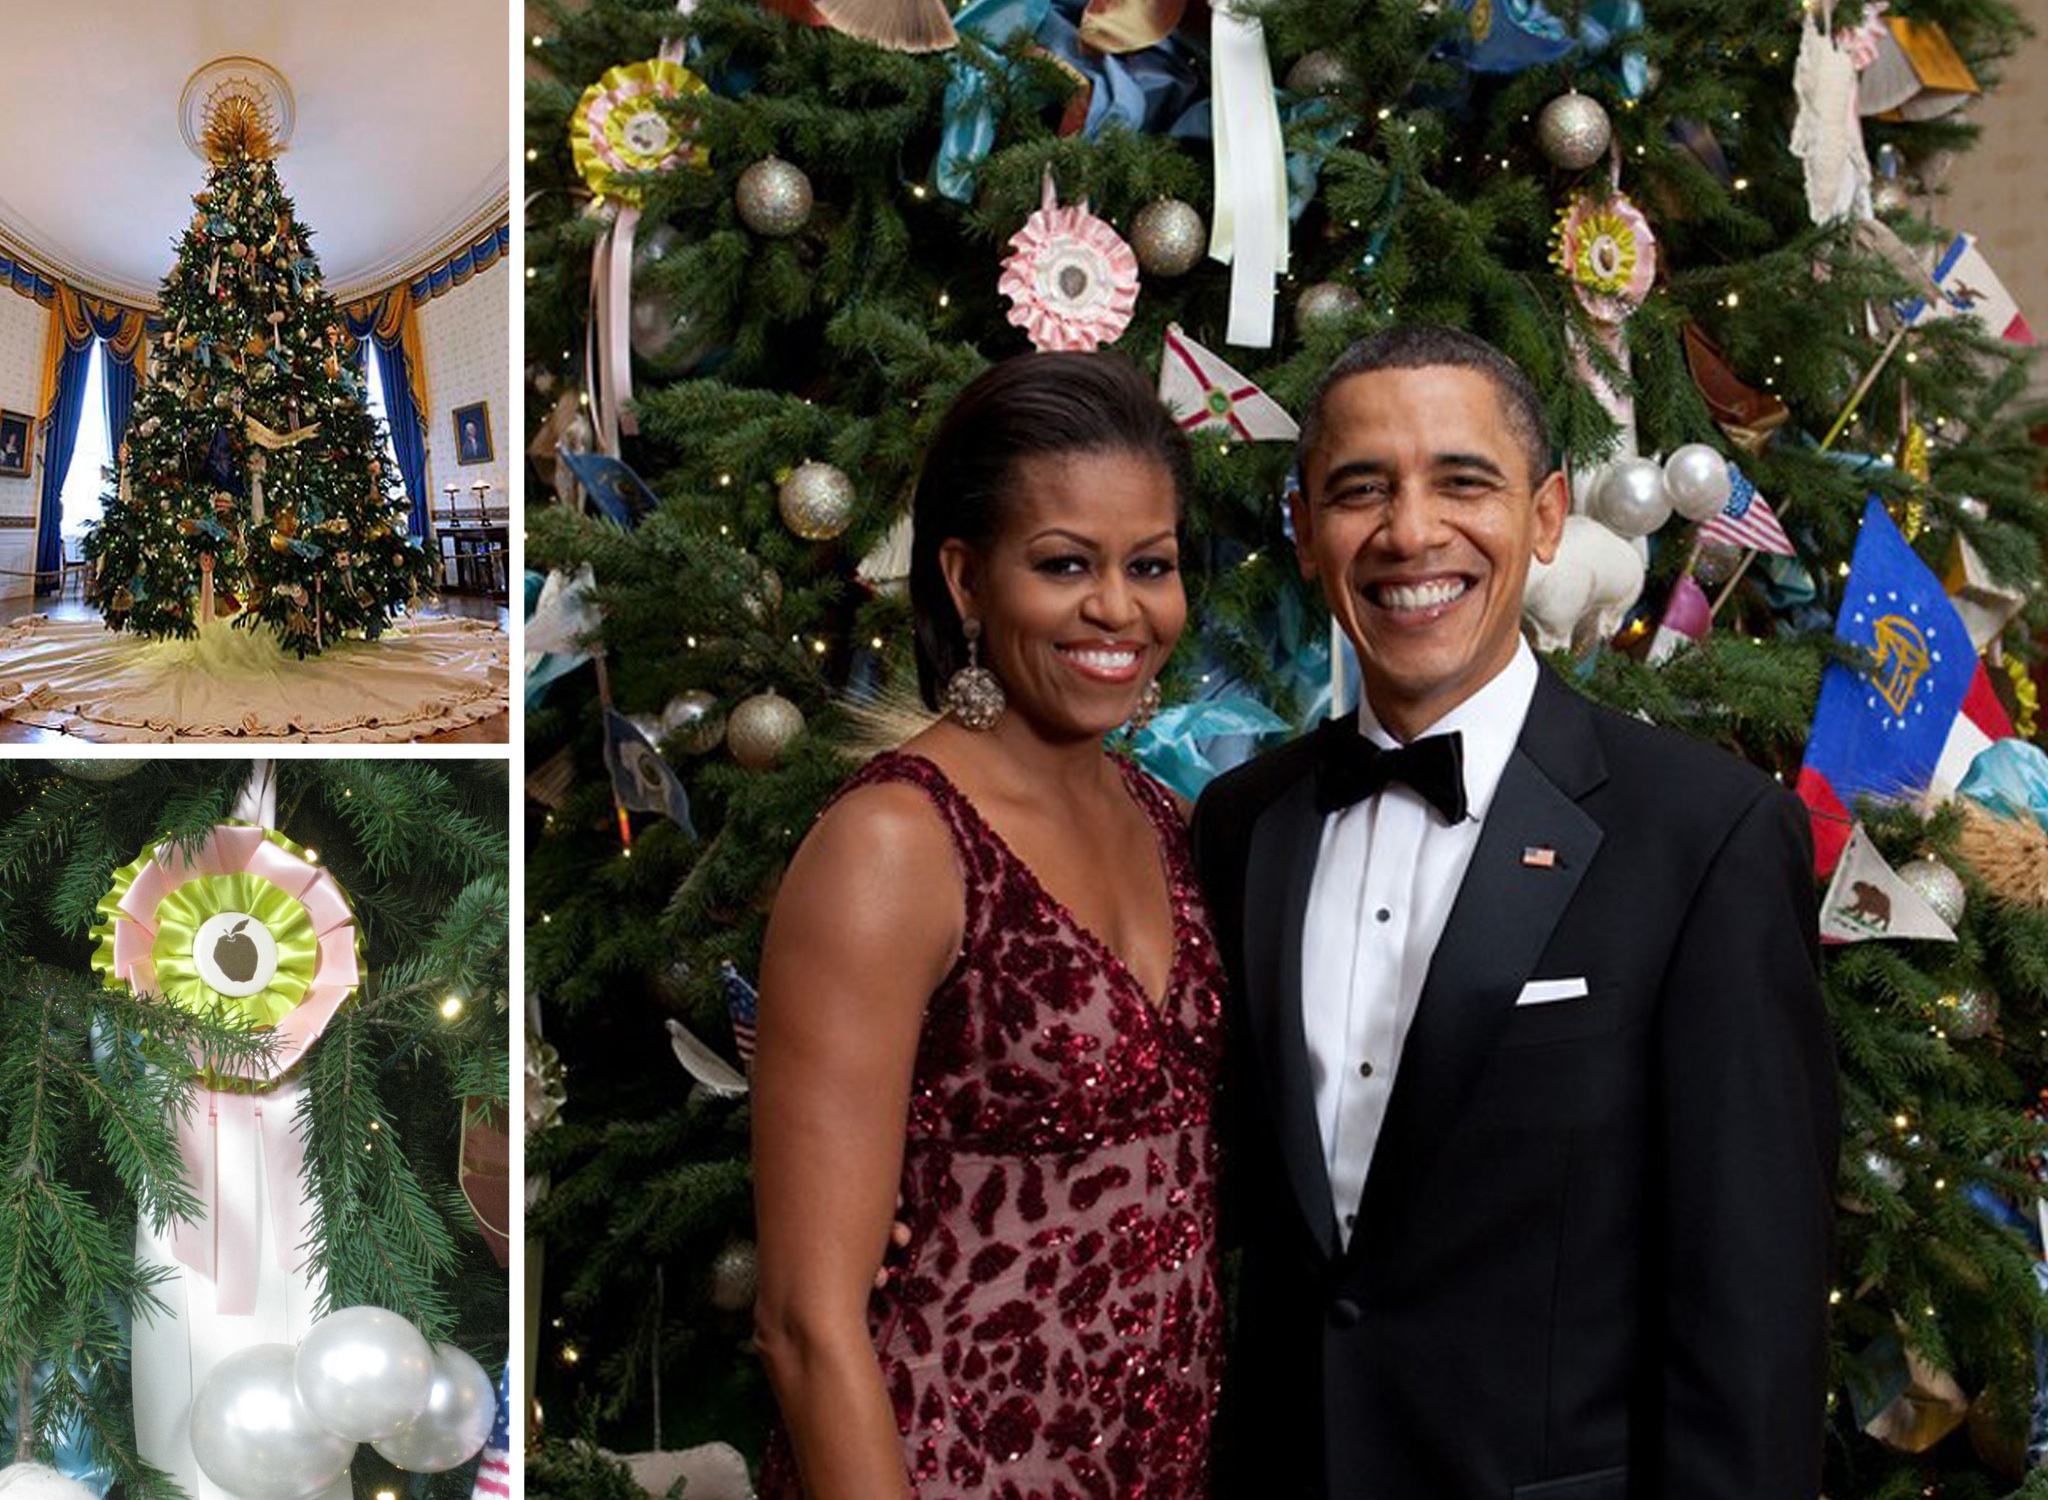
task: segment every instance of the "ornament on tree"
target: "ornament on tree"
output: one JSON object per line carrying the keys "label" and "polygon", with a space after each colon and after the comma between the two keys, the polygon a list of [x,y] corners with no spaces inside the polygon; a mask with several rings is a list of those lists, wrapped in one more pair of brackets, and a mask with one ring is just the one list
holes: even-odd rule
{"label": "ornament on tree", "polygon": [[318,1321],[299,1340],[294,1365],[294,1385],[300,1399],[324,1429],[353,1443],[389,1438],[415,1420],[426,1406],[435,1366],[430,1343],[409,1320],[391,1310],[370,1306],[341,1308]]}
{"label": "ornament on tree", "polygon": [[1598,480],[1591,494],[1588,514],[1622,537],[1645,537],[1659,529],[1672,515],[1672,501],[1666,490],[1664,471],[1655,461],[1640,457],[1627,457],[1609,464]]}
{"label": "ornament on tree", "polygon": [[1927,902],[1944,924],[1953,929],[1958,926],[1967,905],[1965,888],[1957,873],[1941,861],[1931,856],[1924,856],[1898,867],[1897,876]]}
{"label": "ornament on tree", "polygon": [[1035,349],[1091,351],[1116,339],[1130,322],[1139,290],[1138,264],[1132,248],[1107,223],[1091,213],[1085,200],[1077,206],[1060,207],[1050,171],[1044,175],[1041,206],[1011,239],[1012,253],[1004,262],[997,289],[1012,302],[1007,320],[1025,330]]}
{"label": "ornament on tree", "polygon": [[1664,488],[1674,510],[1688,521],[1704,522],[1721,513],[1733,494],[1734,485],[1729,463],[1718,451],[1705,444],[1694,443],[1680,446],[1666,458],[1663,468]]}
{"label": "ornament on tree", "polygon": [[957,33],[944,0],[810,0],[819,16],[835,30],[891,51],[920,53],[944,50],[957,45]]}
{"label": "ornament on tree", "polygon": [[1305,339],[1341,331],[1364,306],[1363,300],[1356,291],[1340,283],[1327,281],[1313,284],[1303,290],[1297,299],[1294,320],[1297,333]]}
{"label": "ornament on tree", "polygon": [[1199,212],[1193,206],[1177,198],[1159,198],[1142,207],[1132,223],[1131,244],[1140,267],[1149,274],[1170,278],[1184,275],[1200,263],[1207,249],[1208,231]]}
{"label": "ornament on tree", "polygon": [[1544,154],[1553,164],[1564,170],[1577,171],[1593,165],[1606,154],[1612,141],[1612,126],[1607,112],[1597,100],[1572,90],[1551,100],[1540,113],[1537,122],[1538,143]]}
{"label": "ornament on tree", "polygon": [[740,1312],[752,1306],[758,1289],[758,1257],[756,1247],[750,1240],[735,1240],[723,1247],[714,1258],[710,1272],[710,1299],[714,1306],[729,1312]]}
{"label": "ornament on tree", "polygon": [[843,533],[852,520],[857,494],[853,481],[838,467],[819,461],[805,461],[792,470],[778,490],[778,506],[782,519],[797,536],[809,541],[829,540]]}
{"label": "ornament on tree", "polygon": [[432,1345],[432,1373],[424,1405],[419,1414],[392,1436],[374,1442],[375,1452],[400,1468],[414,1472],[441,1472],[464,1464],[481,1450],[491,1433],[497,1410],[496,1386],[478,1362],[465,1351],[447,1342]]}
{"label": "ornament on tree", "polygon": [[1602,193],[1581,190],[1575,193],[1560,215],[1554,233],[1552,262],[1570,282],[1581,304],[1592,317],[1606,324],[1622,324],[1642,304],[1654,281],[1657,266],[1655,237],[1640,209],[1620,190]]}
{"label": "ornament on tree", "polygon": [[686,162],[702,165],[709,157],[663,113],[662,103],[705,91],[704,83],[678,62],[661,57],[611,68],[584,93],[570,119],[570,147],[577,170],[595,195],[637,208],[644,201],[645,185],[629,179],[640,174],[664,171]]}
{"label": "ornament on tree", "polygon": [[1356,84],[1356,75],[1340,55],[1327,49],[1318,49],[1302,55],[1290,68],[1284,80],[1284,87],[1292,93],[1330,95],[1341,93]]}
{"label": "ornament on tree", "polygon": [[771,237],[787,237],[800,231],[809,222],[813,207],[813,190],[810,180],[800,167],[771,156],[748,166],[740,175],[734,195],[740,219],[755,233]]}
{"label": "ornament on tree", "polygon": [[803,715],[796,705],[771,689],[742,700],[732,711],[727,726],[726,740],[734,759],[746,769],[759,771],[773,768],[805,725]]}
{"label": "ornament on tree", "polygon": [[240,1348],[216,1364],[193,1399],[189,1419],[192,1451],[203,1474],[239,1500],[304,1500],[321,1492],[345,1474],[357,1443],[325,1429],[298,1395],[294,1378],[295,1351],[289,1343],[258,1343]]}
{"label": "ornament on tree", "polygon": [[136,758],[93,757],[89,758],[54,758],[48,763],[60,773],[81,781],[96,783],[108,783],[122,780],[140,770],[145,762]]}
{"label": "ornament on tree", "polygon": [[1936,1021],[1952,1040],[1976,1040],[1988,1035],[1996,1025],[1998,1017],[1997,998],[1989,989],[1975,985],[1965,985],[1939,998],[1936,1008]]}
{"label": "ornament on tree", "polygon": [[716,697],[708,692],[693,688],[673,697],[663,710],[660,725],[662,740],[678,744],[687,754],[700,755],[715,749],[725,736],[726,720],[719,711]]}

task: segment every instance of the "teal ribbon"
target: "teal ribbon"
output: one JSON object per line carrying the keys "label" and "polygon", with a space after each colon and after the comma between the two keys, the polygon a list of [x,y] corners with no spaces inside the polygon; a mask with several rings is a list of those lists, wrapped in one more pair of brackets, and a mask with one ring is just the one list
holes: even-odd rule
{"label": "teal ribbon", "polygon": [[[1538,0],[1490,0],[1484,32],[1474,37],[1469,29],[1452,51],[1474,72],[1511,74],[1554,63],[1579,54],[1603,60],[1603,69],[1616,78],[1628,98],[1641,98],[1648,88],[1647,63],[1640,50],[1621,46],[1627,38],[1645,29],[1641,0],[1595,0],[1578,8],[1575,27],[1556,17]],[[1454,9],[1469,14],[1477,0],[1454,0]]]}
{"label": "teal ribbon", "polygon": [[1175,706],[1159,713],[1134,739],[1138,763],[1148,774],[1192,801],[1214,777],[1250,756],[1258,738],[1288,731],[1287,721],[1247,694],[1235,693]]}
{"label": "teal ribbon", "polygon": [[2048,752],[2023,740],[2010,738],[1997,741],[1977,756],[1960,785],[1958,792],[1997,814],[2010,818],[2030,817],[2048,830]]}

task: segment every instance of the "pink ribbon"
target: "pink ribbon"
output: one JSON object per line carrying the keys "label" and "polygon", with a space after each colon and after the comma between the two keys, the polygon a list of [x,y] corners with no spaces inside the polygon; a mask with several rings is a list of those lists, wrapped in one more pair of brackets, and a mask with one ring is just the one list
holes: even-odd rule
{"label": "pink ribbon", "polygon": [[590,336],[596,340],[596,398],[595,425],[600,451],[617,457],[620,434],[637,435],[637,423],[625,406],[632,400],[630,333],[632,257],[640,209],[620,203],[612,224],[594,247],[592,270],[593,315],[590,321]]}

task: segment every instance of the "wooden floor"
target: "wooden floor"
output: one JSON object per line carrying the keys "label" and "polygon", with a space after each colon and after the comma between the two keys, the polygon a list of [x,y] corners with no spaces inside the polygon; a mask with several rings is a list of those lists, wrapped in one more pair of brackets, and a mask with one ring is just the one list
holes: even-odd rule
{"label": "wooden floor", "polygon": [[[0,626],[11,624],[28,615],[38,613],[62,620],[98,620],[98,611],[83,602],[74,593],[56,601],[46,598],[39,602],[23,597],[0,600]],[[464,595],[446,595],[420,611],[425,616],[462,617],[496,621],[501,629],[509,629],[509,609],[489,599]],[[504,745],[510,741],[509,711],[455,730],[424,737],[418,743]],[[73,748],[81,742],[78,736],[0,721],[0,744],[29,744]],[[346,744],[336,744],[330,747],[336,755],[348,752]]]}

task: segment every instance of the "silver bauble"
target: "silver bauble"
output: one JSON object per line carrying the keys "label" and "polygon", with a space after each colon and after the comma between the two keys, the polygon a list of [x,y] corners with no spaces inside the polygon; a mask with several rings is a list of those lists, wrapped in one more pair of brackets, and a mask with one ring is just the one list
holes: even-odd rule
{"label": "silver bauble", "polygon": [[354,1443],[389,1437],[417,1417],[427,1401],[434,1368],[431,1345],[412,1323],[398,1313],[371,1305],[339,1309],[314,1324],[299,1340],[295,1364],[295,1386],[302,1401],[327,1430]]}
{"label": "silver bauble", "polygon": [[734,1240],[721,1249],[715,1257],[710,1270],[710,1299],[714,1306],[727,1311],[739,1311],[752,1307],[758,1286],[758,1263],[756,1246],[749,1240]]}
{"label": "silver bauble", "polygon": [[1318,282],[1304,289],[1297,299],[1294,316],[1296,331],[1304,338],[1342,329],[1363,305],[1363,299],[1352,289],[1336,282]]}
{"label": "silver bauble", "polygon": [[1569,92],[1554,99],[1544,107],[1537,120],[1538,143],[1546,157],[1559,168],[1576,171],[1591,166],[1605,155],[1612,140],[1612,126],[1606,111],[1596,100],[1576,92]]}
{"label": "silver bauble", "polygon": [[1872,201],[1874,210],[1879,213],[1903,213],[1911,210],[1913,196],[1909,187],[1903,180],[1895,178],[1883,178],[1875,184],[1872,191]]}
{"label": "silver bauble", "polygon": [[1966,893],[1961,880],[1953,870],[1940,861],[1931,857],[1923,857],[1901,865],[1895,873],[1912,889],[1924,899],[1946,925],[1954,929],[1960,921],[1966,908]]}
{"label": "silver bauble", "polygon": [[719,712],[716,696],[703,690],[687,690],[671,699],[664,709],[660,724],[662,738],[677,745],[689,754],[704,754],[715,748],[724,737],[727,722]]}
{"label": "silver bauble", "polygon": [[136,757],[54,758],[48,763],[61,773],[78,780],[96,783],[107,783],[121,780],[135,773],[146,762]]}
{"label": "silver bauble", "polygon": [[780,515],[793,532],[806,540],[819,541],[839,536],[851,522],[857,492],[851,479],[838,467],[818,461],[807,461],[798,465],[781,485],[778,496]]}
{"label": "silver bauble", "polygon": [[1723,543],[1709,542],[1700,546],[1693,565],[1693,576],[1703,588],[1714,588],[1726,583],[1740,564],[1742,549]]}
{"label": "silver bauble", "polygon": [[668,224],[661,224],[636,238],[632,255],[632,266],[635,276],[668,259],[683,242],[681,234]]}
{"label": "silver bauble", "polygon": [[1288,91],[1303,94],[1334,94],[1350,86],[1356,78],[1348,64],[1335,52],[1319,49],[1305,54],[1295,62],[1286,75],[1284,86]]}
{"label": "silver bauble", "polygon": [[1590,498],[1589,515],[1623,537],[1645,537],[1660,528],[1671,514],[1671,504],[1665,490],[1662,466],[1645,457],[1629,457],[1612,462],[1599,480]]}
{"label": "silver bauble", "polygon": [[327,1431],[299,1397],[294,1382],[295,1347],[281,1343],[261,1343],[237,1349],[214,1367],[192,1400],[188,1426],[192,1449],[200,1470],[218,1486],[243,1500],[305,1500],[328,1487],[346,1470],[356,1448],[355,1442]]}
{"label": "silver bauble", "polygon": [[1727,460],[1715,449],[1705,444],[1693,443],[1680,446],[1666,458],[1663,470],[1665,490],[1673,509],[1687,520],[1703,523],[1719,514],[1727,504],[1733,488]]}
{"label": "silver bauble", "polygon": [[789,744],[804,727],[804,718],[797,706],[771,689],[743,700],[732,710],[727,726],[726,742],[735,760],[749,770],[766,770],[776,765]]}
{"label": "silver bauble", "polygon": [[1880,1152],[1873,1150],[1865,1153],[1863,1160],[1866,1170],[1886,1186],[1895,1192],[1904,1185],[1904,1172],[1896,1161]]}
{"label": "silver bauble", "polygon": [[808,176],[799,167],[771,156],[753,164],[741,173],[734,196],[741,220],[758,235],[782,237],[798,233],[810,220],[813,204],[813,190]]}
{"label": "silver bauble", "polygon": [[1199,264],[1207,249],[1208,231],[1199,212],[1192,205],[1176,198],[1161,198],[1147,204],[1134,218],[1129,240],[1141,269],[1148,274],[1169,278],[1183,275]]}
{"label": "silver bauble", "polygon": [[1954,994],[1942,996],[1937,1005],[1937,1018],[1944,1032],[1953,1040],[1974,1040],[1987,1035],[1995,1026],[1998,1016],[1997,998],[1992,992],[1979,986],[1966,985],[1958,988]]}
{"label": "silver bauble", "polygon": [[441,1472],[463,1464],[480,1452],[494,1425],[497,1403],[496,1384],[470,1354],[451,1344],[438,1343],[433,1346],[433,1375],[426,1402],[419,1415],[397,1433],[374,1444],[375,1451],[399,1468],[413,1472]]}

